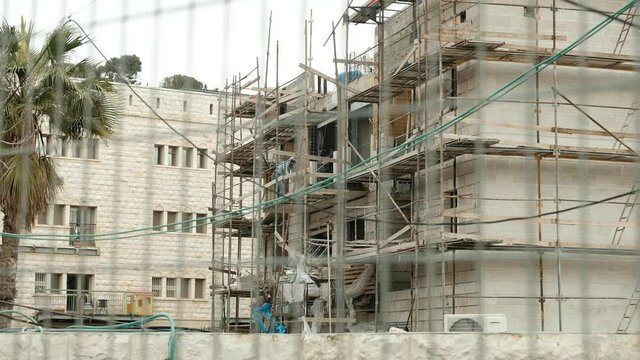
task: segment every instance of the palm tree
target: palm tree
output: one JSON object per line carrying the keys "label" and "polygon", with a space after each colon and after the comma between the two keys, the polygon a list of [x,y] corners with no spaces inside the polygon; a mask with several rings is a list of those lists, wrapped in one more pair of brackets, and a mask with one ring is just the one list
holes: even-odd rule
{"label": "palm tree", "polygon": [[[0,114],[0,210],[3,214],[3,232],[0,250],[0,310],[12,309],[16,293],[16,276],[18,264],[18,251],[20,239],[14,235],[29,232],[38,216],[44,212],[62,185],[61,179],[56,172],[53,161],[44,151],[45,133],[58,134],[72,140],[87,137],[107,138],[113,134],[121,106],[112,84],[99,78],[78,79],[71,76],[81,68],[95,64],[89,59],[84,59],[75,64],[71,64],[74,51],[86,43],[86,38],[68,24],[60,24],[48,35],[40,49],[32,49],[33,26],[22,21],[19,28],[3,23],[0,27],[0,103],[2,107]],[[0,316],[0,327],[8,327],[9,320]]]}

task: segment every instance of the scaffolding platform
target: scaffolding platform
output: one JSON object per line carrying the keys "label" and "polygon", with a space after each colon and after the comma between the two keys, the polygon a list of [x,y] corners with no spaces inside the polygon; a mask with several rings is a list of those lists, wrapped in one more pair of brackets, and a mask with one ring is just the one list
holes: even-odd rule
{"label": "scaffolding platform", "polygon": [[244,139],[225,151],[220,158],[219,161],[238,165],[245,168],[244,172],[248,172],[252,167],[253,158],[256,153],[256,146],[261,147],[260,156],[266,151],[275,148],[276,145],[288,142],[295,138],[297,129],[306,125],[311,125],[318,124],[333,119],[338,115],[334,111],[318,112],[304,112],[300,110],[281,115],[279,119],[271,121],[258,130],[258,134],[254,134]]}
{"label": "scaffolding platform", "polygon": [[[405,66],[382,82],[352,96],[349,100],[354,101],[372,103],[388,100],[402,93],[438,76],[443,73],[472,60],[534,64],[546,59],[554,55],[552,50],[544,48],[527,48],[506,44],[502,42],[493,42],[464,40],[459,42],[444,44],[441,56],[442,66],[440,68],[440,53],[434,53],[425,58]],[[578,52],[574,51],[560,58],[555,62],[560,66],[566,66],[616,70],[634,72],[640,70],[640,57],[616,54],[589,52]]]}

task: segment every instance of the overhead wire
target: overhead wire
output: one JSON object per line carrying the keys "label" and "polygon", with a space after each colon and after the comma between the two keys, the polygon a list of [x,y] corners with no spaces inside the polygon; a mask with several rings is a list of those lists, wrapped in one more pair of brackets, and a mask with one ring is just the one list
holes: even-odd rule
{"label": "overhead wire", "polygon": [[[248,214],[257,209],[262,210],[277,206],[328,187],[340,180],[347,180],[349,175],[360,172],[365,171],[376,163],[383,163],[390,160],[401,152],[409,149],[441,133],[505,95],[557,60],[576,48],[601,30],[626,11],[637,4],[640,0],[631,0],[612,15],[610,15],[566,47],[555,54],[534,65],[500,88],[453,119],[429,130],[404,143],[381,152],[340,173],[290,194],[260,203],[204,218],[216,223],[224,223],[230,219]],[[195,219],[183,222],[142,228],[113,233],[80,235],[83,237],[97,240],[101,237],[126,234],[195,221]],[[574,207],[544,214],[543,216],[570,211],[588,206],[593,206],[614,199],[632,194],[638,191],[633,191]],[[174,128],[163,118],[153,110],[129,84],[125,83],[148,108],[171,129],[195,147],[200,148],[189,139]],[[469,222],[459,223],[468,225],[477,224],[488,224],[512,221],[519,221],[539,217],[536,215],[532,217],[517,217],[498,220]],[[2,233],[2,236],[10,236],[28,238],[62,237],[58,234],[34,235],[25,236],[21,234]],[[68,19],[78,26],[102,57],[106,58],[80,25],[74,19]],[[148,233],[131,235],[109,239],[113,240],[138,236],[146,236],[164,232]],[[427,226],[446,225],[434,223],[415,223]],[[176,232],[179,230],[171,230],[166,232]],[[208,153],[207,156],[215,161]],[[67,234],[64,239],[69,239]]]}

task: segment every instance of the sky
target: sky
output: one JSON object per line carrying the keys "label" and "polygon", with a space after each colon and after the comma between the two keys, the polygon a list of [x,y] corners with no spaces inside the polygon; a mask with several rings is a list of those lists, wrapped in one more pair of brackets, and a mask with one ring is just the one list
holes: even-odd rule
{"label": "sky", "polygon": [[[134,53],[142,59],[142,71],[139,76],[142,85],[157,86],[163,78],[175,74],[188,74],[208,85],[208,89],[223,88],[227,80],[238,74],[244,76],[259,64],[264,82],[270,11],[272,16],[268,82],[271,87],[276,83],[276,42],[278,42],[278,79],[281,84],[302,72],[298,63],[305,63],[305,21],[313,17],[310,39],[311,45],[312,66],[328,74],[334,74],[332,39],[323,48],[323,44],[331,34],[332,21],[338,22],[347,7],[348,0],[49,0],[0,0],[1,15],[8,23],[18,25],[21,17],[33,22],[39,35],[45,34],[70,16],[84,28],[107,58]],[[358,25],[349,27],[349,52],[360,53],[373,45],[374,25]],[[345,58],[344,26],[340,25],[336,34],[338,58]],[[77,55],[77,59],[88,56],[101,60],[100,54],[87,44]],[[365,0],[354,0],[354,5],[361,5]]]}

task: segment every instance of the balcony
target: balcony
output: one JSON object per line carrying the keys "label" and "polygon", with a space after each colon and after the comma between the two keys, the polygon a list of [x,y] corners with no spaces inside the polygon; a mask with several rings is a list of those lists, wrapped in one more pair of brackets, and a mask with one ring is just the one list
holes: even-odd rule
{"label": "balcony", "polygon": [[70,237],[69,244],[75,247],[95,247],[95,241],[81,235],[90,235],[95,234],[95,224],[91,224],[73,223],[73,222],[69,224],[69,231]]}
{"label": "balcony", "polygon": [[40,315],[49,315],[53,319],[67,319],[80,316],[96,318],[141,317],[153,314],[153,294],[144,292],[130,292],[96,291],[61,289],[39,289],[38,293],[34,294],[34,299],[35,307],[41,309]]}

